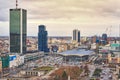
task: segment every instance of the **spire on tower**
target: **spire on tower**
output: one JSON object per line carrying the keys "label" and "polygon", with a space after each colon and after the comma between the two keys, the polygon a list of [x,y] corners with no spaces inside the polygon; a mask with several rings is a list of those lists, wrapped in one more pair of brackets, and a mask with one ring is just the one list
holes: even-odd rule
{"label": "spire on tower", "polygon": [[16,10],[18,7],[18,0],[16,0]]}

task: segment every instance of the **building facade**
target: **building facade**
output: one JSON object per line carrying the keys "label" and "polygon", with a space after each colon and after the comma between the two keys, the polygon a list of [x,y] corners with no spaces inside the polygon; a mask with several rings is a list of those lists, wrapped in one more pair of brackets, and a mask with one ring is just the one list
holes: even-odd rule
{"label": "building facade", "polygon": [[48,32],[47,34],[46,27],[44,25],[40,25],[39,27],[38,38],[38,50],[40,51],[49,52],[48,45],[48,36],[47,38]]}
{"label": "building facade", "polygon": [[45,73],[45,71],[41,71],[31,70],[27,70],[25,71],[20,71],[20,73],[21,75],[29,77],[30,75],[30,77],[33,76],[33,77],[36,76],[43,76]]}
{"label": "building facade", "polygon": [[107,40],[107,34],[103,33],[105,34],[102,34],[102,40],[108,41]]}
{"label": "building facade", "polygon": [[27,11],[23,9],[10,9],[10,52],[13,53],[21,53],[22,54],[26,52],[26,43],[27,29]]}
{"label": "building facade", "polygon": [[2,66],[2,73],[3,75],[7,75],[9,72],[9,55],[7,54],[1,54],[0,59],[1,57],[2,64],[1,62]]}
{"label": "building facade", "polygon": [[73,40],[77,42],[80,42],[80,31],[76,29],[74,30],[73,31]]}
{"label": "building facade", "polygon": [[102,44],[106,44],[107,42],[107,34],[105,33],[103,34],[102,35]]}

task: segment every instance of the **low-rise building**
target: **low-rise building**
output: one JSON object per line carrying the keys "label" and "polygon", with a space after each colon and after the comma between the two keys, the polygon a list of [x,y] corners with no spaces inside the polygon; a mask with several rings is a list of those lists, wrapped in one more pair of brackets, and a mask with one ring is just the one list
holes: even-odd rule
{"label": "low-rise building", "polygon": [[16,55],[9,55],[10,60],[9,58],[10,62],[10,63],[9,67],[12,68],[17,67],[24,64],[24,56]]}
{"label": "low-rise building", "polygon": [[44,56],[44,52],[39,52],[35,53],[29,54],[24,55],[24,62],[25,62],[38,59]]}
{"label": "low-rise building", "polygon": [[9,55],[7,54],[1,54],[0,59],[1,57],[2,63],[2,72],[3,76],[5,76],[9,74]]}
{"label": "low-rise building", "polygon": [[41,76],[45,74],[45,71],[38,71],[32,70],[28,70],[26,71],[22,71],[19,73],[23,76],[29,76],[27,77],[32,76]]}
{"label": "low-rise building", "polygon": [[0,57],[0,75],[2,72],[2,61]]}
{"label": "low-rise building", "polygon": [[15,77],[9,77],[11,78],[6,78],[0,79],[1,80],[33,80],[29,78],[27,78]]}
{"label": "low-rise building", "polygon": [[65,61],[76,61],[74,62],[79,61],[77,62],[87,61],[91,56],[95,55],[95,52],[93,51],[82,49],[72,49],[74,50],[63,51],[65,52],[58,53],[56,54],[63,56]]}

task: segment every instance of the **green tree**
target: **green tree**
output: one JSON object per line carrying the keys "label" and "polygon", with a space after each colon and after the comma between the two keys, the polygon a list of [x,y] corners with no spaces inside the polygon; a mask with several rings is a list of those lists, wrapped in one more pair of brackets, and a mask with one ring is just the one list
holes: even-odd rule
{"label": "green tree", "polygon": [[62,78],[62,80],[67,80],[68,76],[66,72],[67,71],[63,71]]}
{"label": "green tree", "polygon": [[56,75],[55,74],[54,80],[60,80],[60,76]]}

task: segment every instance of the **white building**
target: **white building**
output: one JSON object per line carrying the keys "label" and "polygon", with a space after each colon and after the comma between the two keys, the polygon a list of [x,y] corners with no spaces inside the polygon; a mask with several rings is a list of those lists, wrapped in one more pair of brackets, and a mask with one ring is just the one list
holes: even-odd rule
{"label": "white building", "polygon": [[10,65],[9,66],[10,68],[19,66],[20,65],[24,64],[24,56],[14,55],[9,55],[10,61]]}

